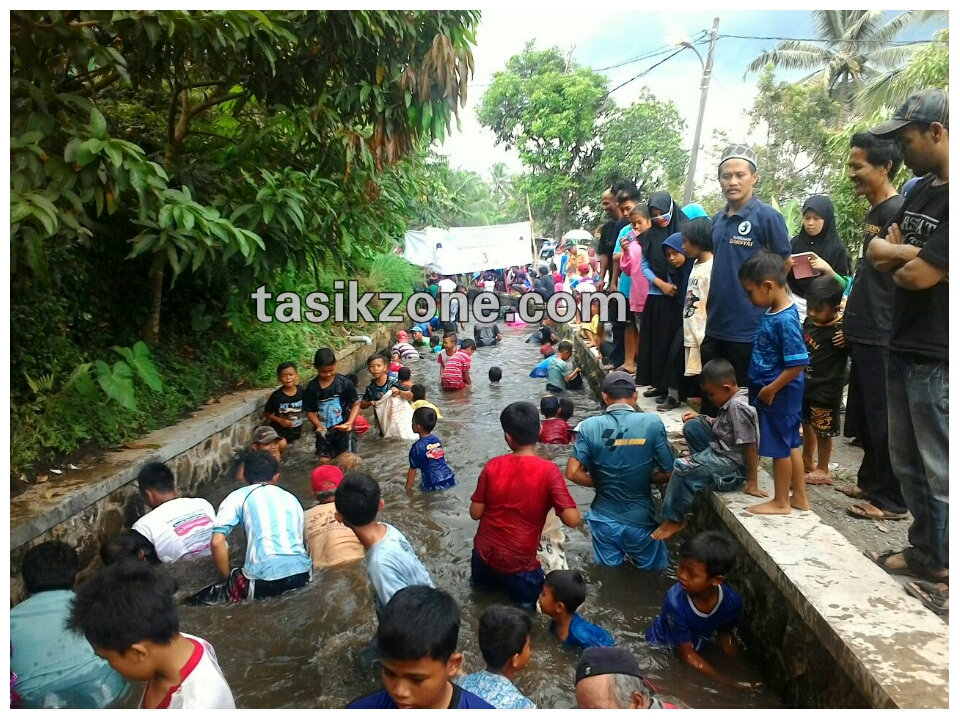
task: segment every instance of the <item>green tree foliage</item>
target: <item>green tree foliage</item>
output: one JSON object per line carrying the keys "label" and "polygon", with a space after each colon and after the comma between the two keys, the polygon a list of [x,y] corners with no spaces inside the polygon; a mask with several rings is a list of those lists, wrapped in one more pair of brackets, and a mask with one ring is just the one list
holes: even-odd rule
{"label": "green tree foliage", "polygon": [[666,190],[679,200],[682,191],[689,154],[684,148],[682,135],[685,125],[673,101],[660,101],[648,90],[644,89],[639,99],[626,108],[613,110],[602,126],[600,156],[586,189],[586,201],[598,207],[601,193],[618,179],[631,179],[637,184],[643,197],[648,197],[653,191]]}
{"label": "green tree foliage", "polygon": [[885,107],[895,108],[902,104],[910,94],[927,87],[949,88],[949,29],[943,29],[936,33],[932,42],[918,51],[906,66],[893,69],[879,77],[864,88],[857,98],[858,105],[864,114],[869,115]]}
{"label": "green tree foliage", "polygon": [[819,42],[792,40],[781,41],[774,50],[764,52],[748,65],[745,75],[762,71],[770,63],[779,69],[810,70],[810,74],[802,82],[817,84],[833,98],[839,101],[845,113],[853,110],[855,97],[869,82],[881,80],[881,85],[890,83],[895,76],[889,73],[903,66],[923,45],[894,45],[893,43],[905,29],[932,20],[943,22],[947,21],[947,11],[907,10],[885,23],[883,10],[816,10],[811,12]]}
{"label": "green tree foliage", "polygon": [[[165,392],[137,395],[136,409],[57,415],[44,443],[14,448],[18,467],[28,466],[45,447],[68,453],[87,441],[107,445],[178,418],[211,394],[243,382],[267,380],[276,357],[305,361],[321,342],[335,343],[353,328],[262,325],[252,317],[248,292],[261,284],[282,289],[331,290],[334,278],[363,277],[393,248],[415,214],[427,180],[416,159],[428,144],[446,137],[466,97],[478,11],[11,11],[11,233],[12,419],[15,437],[36,438],[41,419],[30,407],[36,395],[24,378],[66,377],[83,364],[110,369],[114,390],[138,375],[139,354],[122,360],[132,372],[117,370],[111,347],[134,348],[146,339]],[[389,276],[409,284],[412,270],[397,257]]]}
{"label": "green tree foliage", "polygon": [[543,225],[547,224],[558,238],[578,210],[580,182],[588,176],[596,161],[598,119],[611,107],[604,78],[591,70],[569,62],[556,47],[537,51],[529,41],[522,53],[509,59],[505,69],[495,74],[477,109],[479,121],[494,133],[498,143],[509,149],[515,148],[527,170],[517,184],[518,195],[529,195],[535,218]]}

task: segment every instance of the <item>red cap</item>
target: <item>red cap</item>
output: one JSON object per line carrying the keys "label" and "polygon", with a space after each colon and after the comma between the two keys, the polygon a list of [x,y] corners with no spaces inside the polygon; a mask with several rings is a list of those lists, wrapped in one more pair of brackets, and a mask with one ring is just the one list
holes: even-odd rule
{"label": "red cap", "polygon": [[343,473],[341,469],[335,466],[329,465],[325,465],[317,467],[313,471],[311,481],[312,489],[314,493],[332,492],[338,488],[343,478]]}
{"label": "red cap", "polygon": [[581,264],[578,269],[579,273],[581,274],[585,274],[589,272],[590,268],[589,264]]}

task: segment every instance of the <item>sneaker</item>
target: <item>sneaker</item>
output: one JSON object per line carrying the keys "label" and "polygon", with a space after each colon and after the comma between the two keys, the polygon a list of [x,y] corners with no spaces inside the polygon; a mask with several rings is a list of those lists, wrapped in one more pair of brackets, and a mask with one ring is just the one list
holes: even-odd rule
{"label": "sneaker", "polygon": [[662,395],[660,388],[651,388],[646,390],[642,393],[643,397],[649,398],[652,397],[657,397]]}

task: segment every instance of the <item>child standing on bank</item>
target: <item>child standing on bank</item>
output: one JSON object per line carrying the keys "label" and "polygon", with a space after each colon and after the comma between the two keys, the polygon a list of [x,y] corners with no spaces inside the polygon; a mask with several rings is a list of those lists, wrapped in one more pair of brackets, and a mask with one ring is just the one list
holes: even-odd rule
{"label": "child standing on bank", "polygon": [[586,582],[581,572],[569,570],[556,570],[547,575],[539,601],[541,611],[552,618],[550,630],[563,644],[581,648],[614,646],[615,642],[608,632],[596,625],[585,620],[576,612],[586,599]]}
{"label": "child standing on bank", "polygon": [[433,432],[437,422],[437,415],[431,408],[421,407],[413,412],[412,428],[421,438],[413,444],[409,453],[409,469],[407,473],[405,490],[412,491],[418,468],[421,472],[421,490],[428,492],[447,489],[456,486],[455,475],[446,462],[442,442]]}
{"label": "child standing on bank", "polygon": [[298,384],[298,376],[295,362],[285,362],[278,366],[277,376],[282,386],[270,395],[265,406],[264,415],[282,439],[280,450],[284,450],[288,444],[300,439],[303,419],[303,390]]}
{"label": "child standing on bank", "polygon": [[782,258],[774,253],[764,251],[749,257],[739,269],[739,279],[752,304],[766,310],[756,333],[748,376],[750,402],[757,408],[760,432],[759,456],[773,458],[775,495],[772,500],[747,508],[751,513],[789,515],[793,508],[803,511],[811,509],[806,493],[800,435],[801,415],[804,387],[804,370],[810,362],[796,306],[788,294]]}
{"label": "child standing on bank", "polygon": [[685,364],[684,375],[691,378],[699,375],[701,368],[700,347],[704,341],[707,316],[707,305],[713,261],[712,222],[706,218],[697,218],[686,224],[681,230],[684,254],[695,261],[688,280],[686,294],[683,304],[683,334],[685,354]]}
{"label": "child standing on bank", "polygon": [[727,657],[735,657],[738,647],[734,632],[742,614],[742,602],[738,594],[724,582],[726,574],[735,567],[736,551],[731,542],[717,531],[699,533],[680,547],[677,574],[678,582],[669,590],[660,614],[646,633],[647,643],[670,648],[686,663],[720,683],[742,690],[755,689],[755,684],[733,681],[719,674],[700,654],[715,636]]}
{"label": "child standing on bank", "polygon": [[[839,413],[846,373],[847,353],[845,348],[837,346],[833,341],[840,318],[840,308],[844,286],[833,276],[824,275],[812,279],[806,290],[807,315],[803,323],[803,332],[810,358],[806,373],[803,403],[803,460],[807,484],[832,484],[829,466],[832,450],[832,438],[839,435],[841,427]],[[818,457],[814,463],[814,452]]]}

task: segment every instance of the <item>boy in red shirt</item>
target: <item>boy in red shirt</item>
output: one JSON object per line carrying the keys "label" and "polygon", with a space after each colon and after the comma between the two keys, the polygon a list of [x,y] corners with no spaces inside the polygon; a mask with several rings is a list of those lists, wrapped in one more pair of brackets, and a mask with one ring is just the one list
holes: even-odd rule
{"label": "boy in red shirt", "polygon": [[462,341],[460,350],[454,353],[443,365],[441,376],[441,388],[445,390],[461,390],[472,384],[470,375],[471,357],[475,350],[476,346],[473,340],[466,339]]}
{"label": "boy in red shirt", "polygon": [[514,402],[504,409],[500,417],[505,440],[513,453],[494,458],[486,464],[480,475],[477,488],[471,499],[470,516],[479,522],[471,560],[472,582],[476,587],[505,589],[512,600],[525,608],[534,608],[541,591],[545,578],[537,554],[540,538],[549,511],[552,507],[562,522],[570,528],[580,523],[580,514],[556,464],[535,455],[540,426],[537,408],[530,402]]}
{"label": "boy in red shirt", "polygon": [[546,444],[568,444],[573,442],[573,433],[567,421],[559,417],[560,409],[560,401],[555,395],[548,395],[541,398],[540,405],[540,410],[545,418],[539,434],[539,442]]}

